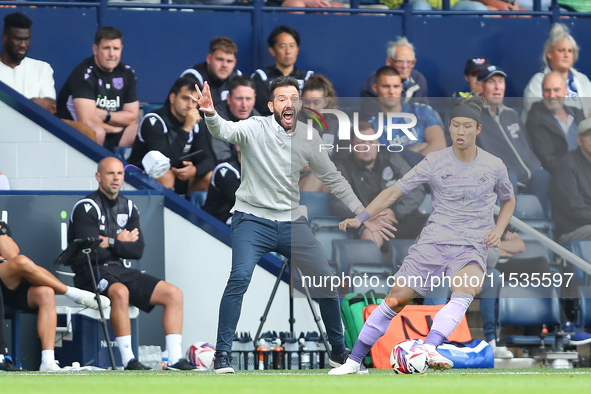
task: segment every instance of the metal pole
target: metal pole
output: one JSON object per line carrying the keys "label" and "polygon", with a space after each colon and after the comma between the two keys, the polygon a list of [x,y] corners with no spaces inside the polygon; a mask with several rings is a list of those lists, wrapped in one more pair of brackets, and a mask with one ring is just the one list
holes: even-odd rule
{"label": "metal pole", "polygon": [[107,11],[108,0],[100,0],[99,7],[97,10],[98,26],[100,28],[104,27],[106,24],[105,20]]}
{"label": "metal pole", "polygon": [[259,47],[264,43],[263,30],[263,12],[264,0],[253,0],[252,4],[254,8],[252,12],[252,57],[254,62],[253,69],[256,69],[262,67],[263,57],[263,52]]}
{"label": "metal pole", "polygon": [[552,24],[557,23],[559,23],[560,19],[560,7],[558,4],[558,0],[552,0],[552,3],[550,7],[550,12],[551,10],[552,14],[551,18]]}
{"label": "metal pole", "polygon": [[405,0],[401,6],[404,12],[402,23],[403,31],[403,36],[407,38],[408,40],[412,42],[412,30],[411,26],[412,16],[412,6],[409,0]]}
{"label": "metal pole", "polygon": [[[519,219],[513,216],[510,220],[510,224],[524,233],[529,235],[538,241],[558,255],[574,265],[580,268],[587,273],[591,275],[591,264],[547,237]],[[495,205],[495,214],[500,213],[500,208]]]}

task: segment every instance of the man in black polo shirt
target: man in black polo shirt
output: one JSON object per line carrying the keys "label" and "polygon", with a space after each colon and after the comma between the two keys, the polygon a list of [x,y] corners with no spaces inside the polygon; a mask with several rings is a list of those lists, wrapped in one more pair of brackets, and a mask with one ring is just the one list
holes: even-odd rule
{"label": "man in black polo shirt", "polygon": [[81,122],[91,127],[96,132],[96,141],[110,150],[118,146],[131,146],[137,133],[137,121],[139,110],[139,102],[137,97],[135,72],[130,66],[120,62],[122,50],[122,34],[116,27],[103,27],[97,31],[93,48],[94,55],[86,59],[73,70],[60,92],[57,103],[57,115],[62,119]]}
{"label": "man in black polo shirt", "polygon": [[[168,100],[164,106],[145,115],[141,122],[128,162],[145,170],[142,160],[149,151],[158,151],[170,159],[171,169],[161,177],[155,180],[169,188],[174,188],[175,192],[181,194],[197,190],[207,190],[215,163],[214,157],[210,150],[205,126],[200,117],[196,104],[188,95],[195,92],[195,85],[198,81],[191,75],[187,75],[176,80],[169,93]],[[193,153],[200,153],[184,160],[180,158]]]}
{"label": "man in black polo shirt", "polygon": [[269,87],[274,79],[281,76],[292,76],[298,81],[301,90],[304,84],[313,73],[311,70],[307,71],[299,69],[295,66],[299,50],[300,42],[300,37],[298,32],[294,29],[286,25],[282,25],[275,28],[271,33],[268,39],[269,51],[276,61],[275,65],[256,70],[251,76],[255,81],[256,85],[256,95],[257,95],[255,107],[259,113],[266,116],[271,114],[268,107],[269,97]]}
{"label": "man in black polo shirt", "polygon": [[[97,288],[111,300],[110,322],[121,354],[122,362],[126,370],[150,370],[136,359],[131,346],[131,326],[128,309],[128,305],[133,305],[148,313],[157,305],[164,305],[163,324],[166,337],[166,346],[168,353],[167,370],[195,370],[182,356],[183,294],[181,290],[173,285],[141,271],[125,267],[121,259],[142,259],[145,244],[140,222],[139,211],[132,201],[119,194],[124,182],[124,164],[115,157],[106,157],[98,163],[96,178],[99,184],[99,189],[78,201],[73,208],[68,231],[68,242],[81,238],[101,238],[102,242],[90,257],[98,264],[93,268],[98,279]],[[93,280],[84,255],[80,254],[72,262],[75,286],[93,291]]]}
{"label": "man in black polo shirt", "polygon": [[219,163],[214,170],[208,192],[206,201],[203,206],[203,210],[224,223],[230,225],[233,214],[232,209],[235,203],[235,194],[241,183],[241,159],[240,148],[236,145],[232,144],[235,155],[229,160]]}
{"label": "man in black polo shirt", "polygon": [[209,53],[206,58],[206,61],[198,64],[182,72],[181,77],[190,74],[194,76],[199,82],[200,89],[203,89],[203,85],[206,80],[209,84],[214,102],[218,103],[226,100],[229,91],[228,85],[235,77],[243,75],[239,70],[235,69],[236,63],[236,56],[238,49],[235,43],[229,37],[215,37],[210,42]]}
{"label": "man in black polo shirt", "polygon": [[[252,116],[260,116],[260,113],[254,108],[256,97],[255,88],[255,83],[252,78],[245,76],[241,76],[233,80],[229,85],[229,93],[226,101],[216,103],[215,108],[217,113],[226,120],[235,122],[249,118]],[[233,144],[211,137],[211,143],[212,149],[218,163],[226,161],[237,161],[236,149]]]}

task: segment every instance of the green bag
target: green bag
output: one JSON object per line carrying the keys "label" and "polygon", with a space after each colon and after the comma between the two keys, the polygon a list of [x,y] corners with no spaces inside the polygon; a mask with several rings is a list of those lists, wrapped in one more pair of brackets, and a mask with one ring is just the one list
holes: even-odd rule
{"label": "green bag", "polygon": [[[345,345],[352,350],[364,324],[363,313],[364,308],[368,305],[381,303],[386,294],[377,294],[374,290],[371,290],[366,293],[351,293],[346,295],[343,299],[341,305],[341,315],[345,328]],[[371,357],[367,356],[364,362],[368,365],[372,364]]]}

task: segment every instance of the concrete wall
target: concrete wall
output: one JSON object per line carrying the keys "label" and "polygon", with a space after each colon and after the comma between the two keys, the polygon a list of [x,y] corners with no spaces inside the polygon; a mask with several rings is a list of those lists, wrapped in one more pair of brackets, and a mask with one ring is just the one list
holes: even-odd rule
{"label": "concrete wall", "polygon": [[[219,305],[224,288],[230,272],[231,264],[231,249],[222,243],[174,212],[164,209],[165,239],[166,280],[180,287],[184,293],[184,309],[183,350],[193,343],[199,341],[205,341],[215,344],[216,339]],[[276,277],[258,266],[255,269],[249,289],[244,298],[241,317],[237,328],[238,332],[247,331],[254,337],[274,284]],[[281,284],[263,330],[289,331],[289,309],[288,305],[289,289],[287,283]],[[307,300],[299,292],[294,300],[295,331],[317,331]]]}
{"label": "concrete wall", "polygon": [[[165,208],[164,217],[165,280],[181,288],[185,296],[183,350],[196,341],[207,341],[215,344],[219,304],[231,268],[231,248],[210,235],[181,216]],[[98,186],[95,178],[96,162],[73,148],[13,109],[0,102],[0,172],[7,174],[13,190],[94,190]],[[244,300],[242,316],[237,331],[249,331],[254,336],[276,278],[262,268],[256,267],[252,282]],[[289,327],[288,286],[282,282],[264,330],[288,331]],[[317,330],[305,298],[297,298],[294,303],[297,332]],[[140,330],[140,338],[149,337],[150,327],[142,326]],[[125,190],[133,190],[132,185],[126,184]],[[31,333],[32,327],[23,332]],[[34,318],[26,324],[34,324]],[[142,340],[140,344],[149,344]]]}
{"label": "concrete wall", "polygon": [[13,109],[0,101],[0,171],[8,177],[12,189],[17,190],[93,190],[98,186],[94,174],[96,170],[96,163]]}

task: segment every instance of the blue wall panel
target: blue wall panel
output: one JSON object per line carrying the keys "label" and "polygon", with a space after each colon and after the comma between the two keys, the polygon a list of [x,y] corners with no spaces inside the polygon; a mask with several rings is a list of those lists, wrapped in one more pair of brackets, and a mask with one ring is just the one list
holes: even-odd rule
{"label": "blue wall panel", "polygon": [[[252,18],[249,12],[173,11],[118,9],[109,8],[104,17],[104,25],[118,26],[124,33],[123,61],[131,65],[137,73],[139,99],[143,102],[162,103],[172,83],[182,70],[204,60],[207,53],[209,40],[216,35],[226,35],[233,39],[239,47],[237,67],[245,74],[251,74],[255,68],[273,64],[266,40],[273,28],[281,24],[291,25],[300,32],[302,41],[297,66],[324,74],[332,80],[340,97],[357,96],[364,81],[371,72],[384,65],[387,43],[403,33],[401,15],[352,15],[294,14],[270,12],[263,13],[262,40],[252,43]],[[462,75],[466,58],[473,56],[485,56],[508,72],[506,96],[518,97],[533,74],[542,68],[541,53],[550,28],[550,18],[489,18],[456,16],[434,17],[414,16],[410,21],[408,34],[417,49],[417,69],[425,75],[429,83],[429,92],[432,97],[448,96],[455,91],[467,88]],[[84,59],[92,54],[91,48],[97,25],[97,12],[93,9],[67,8],[20,8],[35,21],[30,56],[50,63],[55,70],[56,88],[59,91],[72,69]],[[568,24],[582,48],[581,56],[575,67],[587,74],[591,75],[591,45],[587,45],[591,23],[589,17],[561,21]],[[1,18],[16,9],[0,9]],[[254,44],[259,49],[260,61],[253,56]]]}
{"label": "blue wall panel", "polygon": [[251,60],[251,17],[249,13],[237,12],[215,12],[197,11],[193,12],[124,10],[109,9],[105,19],[105,25],[118,26],[124,35],[123,61],[135,69],[138,80],[138,93],[140,101],[156,103],[163,102],[172,84],[182,71],[205,60],[209,47],[209,40],[216,36],[229,36],[237,45],[239,50],[237,58],[237,68],[248,74],[253,68]]}
{"label": "blue wall panel", "polygon": [[0,8],[0,22],[3,27],[3,20],[6,14],[18,11],[24,13],[33,20],[32,33],[32,39],[29,53],[30,57],[48,62],[54,70],[54,76],[57,94],[72,71],[84,58],[92,55],[92,46],[97,26],[97,13],[95,9],[85,8]]}
{"label": "blue wall panel", "polygon": [[264,13],[264,22],[263,34],[265,42],[261,43],[264,55],[263,67],[275,63],[268,51],[267,37],[276,26],[286,24],[295,28],[301,35],[301,44],[297,67],[305,69],[311,69],[326,76],[332,81],[339,96],[344,97],[358,97],[362,85],[366,78],[374,71],[385,64],[387,43],[402,35],[402,17],[397,15],[384,16],[364,15],[328,15],[310,14],[300,15],[273,13]]}
{"label": "blue wall panel", "polygon": [[468,89],[463,76],[465,64],[469,57],[478,56],[487,57],[491,63],[503,68],[508,73],[506,96],[522,96],[524,88],[532,75],[540,70],[543,45],[548,36],[549,28],[549,18],[484,18],[451,16],[440,18],[414,18],[412,22],[412,42],[416,45],[417,69],[422,72],[428,80],[430,97],[448,96],[455,91]]}

